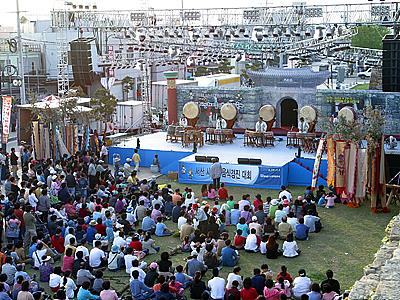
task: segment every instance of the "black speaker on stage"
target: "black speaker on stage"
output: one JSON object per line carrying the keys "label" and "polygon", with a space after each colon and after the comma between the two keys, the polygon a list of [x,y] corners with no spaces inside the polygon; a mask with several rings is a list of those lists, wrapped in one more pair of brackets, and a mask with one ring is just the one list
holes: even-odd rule
{"label": "black speaker on stage", "polygon": [[195,157],[195,161],[198,162],[207,162],[207,158],[206,156],[196,155]]}
{"label": "black speaker on stage", "polygon": [[262,161],[261,159],[249,159],[249,164],[252,165],[261,165]]}
{"label": "black speaker on stage", "polygon": [[238,164],[250,164],[250,159],[248,158],[238,158]]}
{"label": "black speaker on stage", "polygon": [[213,162],[214,159],[218,161],[219,161],[219,157],[213,156],[207,156],[207,162]]}
{"label": "black speaker on stage", "polygon": [[73,75],[75,84],[84,87],[91,84],[93,80],[93,68],[91,50],[91,43],[92,39],[83,38],[79,38],[70,42],[70,57],[69,61],[72,66]]}
{"label": "black speaker on stage", "polygon": [[382,41],[383,43],[383,48],[382,71],[382,90],[385,92],[400,92],[400,38],[396,35],[386,35]]}

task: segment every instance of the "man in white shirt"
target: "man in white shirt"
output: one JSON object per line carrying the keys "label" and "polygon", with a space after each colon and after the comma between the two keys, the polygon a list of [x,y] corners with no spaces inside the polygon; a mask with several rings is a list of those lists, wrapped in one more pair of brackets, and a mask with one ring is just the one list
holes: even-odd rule
{"label": "man in white shirt", "polygon": [[304,217],[304,224],[309,227],[309,232],[315,232],[316,230],[315,223],[320,220],[320,218],[311,214],[311,212],[306,212],[306,215]]}
{"label": "man in white shirt", "polygon": [[243,286],[242,276],[240,274],[241,268],[239,267],[235,267],[233,270],[233,272],[228,274],[227,280],[226,289],[230,289],[232,286],[232,282],[236,280],[239,284],[238,289],[240,290]]}
{"label": "man in white shirt", "polygon": [[244,248],[246,252],[250,252],[253,253],[258,252],[257,237],[255,228],[252,228],[250,232],[250,233],[246,239],[246,242]]}
{"label": "man in white shirt", "polygon": [[225,289],[225,281],[223,278],[219,277],[219,269],[214,267],[213,272],[213,277],[212,279],[208,281],[208,287],[210,290],[210,295],[213,300],[220,300],[224,299]]}
{"label": "man in white shirt", "polygon": [[279,198],[281,202],[283,198],[283,196],[286,196],[286,199],[288,199],[290,203],[292,200],[292,195],[286,188],[286,186],[281,186],[281,192],[279,194]]}
{"label": "man in white shirt", "polygon": [[307,133],[309,128],[309,124],[307,123],[303,117],[301,117],[300,120],[298,127],[300,133]]}
{"label": "man in white shirt", "polygon": [[259,133],[265,133],[267,130],[267,125],[265,121],[264,121],[262,117],[261,116],[255,126],[255,131]]}
{"label": "man in white shirt", "polygon": [[87,247],[85,246],[86,242],[86,241],[87,240],[83,239],[82,238],[81,245],[77,246],[75,253],[75,259],[77,259],[76,253],[80,251],[83,252],[83,257],[89,257],[89,251]]}
{"label": "man in white shirt", "polygon": [[95,243],[95,247],[90,251],[89,258],[89,263],[90,267],[94,268],[98,268],[102,267],[106,265],[106,256],[103,250],[101,250],[101,246],[102,244],[100,240],[97,240]]}
{"label": "man in white shirt", "polygon": [[306,272],[304,269],[300,269],[298,273],[300,275],[293,280],[293,286],[292,290],[294,295],[296,299],[301,297],[301,295],[306,294],[311,291],[310,290],[311,286],[312,282],[311,282],[310,278],[306,277]]}
{"label": "man in white shirt", "polygon": [[32,257],[34,261],[34,268],[38,269],[42,263],[42,260],[43,256],[46,256],[47,250],[44,246],[41,242],[37,244],[37,247],[35,251],[33,252]]}
{"label": "man in white shirt", "polygon": [[144,282],[144,278],[146,277],[146,273],[139,267],[139,262],[136,258],[136,260],[132,261],[132,267],[130,269],[130,276],[131,276],[130,280],[133,280],[132,272],[134,271],[138,271],[139,275],[138,280],[142,282]]}
{"label": "man in white shirt", "polygon": [[219,116],[216,122],[216,129],[226,129],[227,125],[226,121],[220,116]]}
{"label": "man in white shirt", "polygon": [[120,231],[116,231],[118,232],[114,232],[114,235],[113,246],[116,245],[120,248],[126,246],[126,241],[122,236],[121,238],[121,234],[124,234]]}

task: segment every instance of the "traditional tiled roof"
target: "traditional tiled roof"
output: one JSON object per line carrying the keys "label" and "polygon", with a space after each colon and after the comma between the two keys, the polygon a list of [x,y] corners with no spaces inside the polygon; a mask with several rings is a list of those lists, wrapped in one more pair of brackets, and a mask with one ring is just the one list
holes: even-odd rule
{"label": "traditional tiled roof", "polygon": [[310,69],[312,68],[289,68],[285,69],[269,67],[265,69],[260,71],[253,71],[249,70],[247,73],[251,79],[252,79],[256,86],[266,86],[289,87],[315,87],[323,83],[329,77],[330,73],[329,71],[325,71],[315,72]]}

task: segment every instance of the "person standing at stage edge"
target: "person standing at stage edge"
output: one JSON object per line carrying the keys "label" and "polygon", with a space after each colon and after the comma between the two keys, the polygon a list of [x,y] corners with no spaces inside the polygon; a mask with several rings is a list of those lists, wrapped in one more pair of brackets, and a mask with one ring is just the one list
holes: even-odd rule
{"label": "person standing at stage edge", "polygon": [[210,169],[210,177],[212,178],[214,187],[216,190],[219,189],[220,185],[220,179],[223,171],[222,166],[218,159],[213,159],[212,161],[213,163]]}
{"label": "person standing at stage edge", "polygon": [[132,160],[134,164],[134,170],[139,171],[139,166],[141,159],[139,153],[138,154],[138,149],[136,149],[135,148],[134,153],[132,157]]}

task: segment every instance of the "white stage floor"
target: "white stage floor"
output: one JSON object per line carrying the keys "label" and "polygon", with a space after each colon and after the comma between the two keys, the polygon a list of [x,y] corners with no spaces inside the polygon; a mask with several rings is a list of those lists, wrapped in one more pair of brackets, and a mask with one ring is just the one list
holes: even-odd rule
{"label": "white stage floor", "polygon": [[[286,138],[285,136],[281,142],[277,140],[282,137],[276,137],[275,147],[269,147],[263,148],[244,146],[243,143],[243,135],[236,135],[236,138],[232,144],[214,144],[212,145],[206,144],[198,149],[197,153],[182,159],[182,161],[195,161],[195,155],[212,156],[218,156],[221,163],[228,163],[237,164],[237,158],[253,158],[262,160],[262,165],[273,166],[282,166],[294,159],[297,152],[297,148],[286,148]],[[179,143],[166,142],[166,132],[159,132],[139,137],[141,149],[182,152],[191,152],[192,148],[189,147],[185,148]],[[131,148],[135,148],[137,137],[133,137],[116,145],[116,147]],[[302,158],[315,158],[315,154],[309,154],[302,152]]]}

